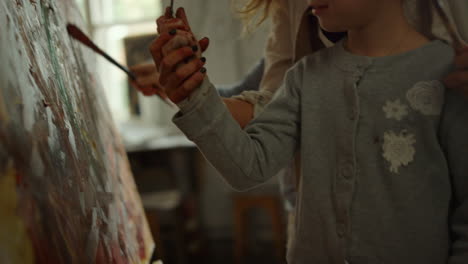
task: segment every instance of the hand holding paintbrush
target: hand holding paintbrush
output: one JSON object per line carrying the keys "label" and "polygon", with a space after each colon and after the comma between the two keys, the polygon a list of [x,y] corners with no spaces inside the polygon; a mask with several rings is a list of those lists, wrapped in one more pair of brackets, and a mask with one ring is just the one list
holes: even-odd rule
{"label": "hand holding paintbrush", "polygon": [[[126,73],[130,78],[131,82],[133,86],[139,86],[137,83],[141,82],[140,78],[137,77],[133,71],[131,71],[127,68],[119,63],[101,49],[82,31],[76,26],[72,24],[67,24],[67,31],[71,37],[72,37],[88,47],[105,58],[110,62]],[[151,95],[155,94],[159,96],[167,105],[173,106],[173,104],[168,100],[166,95],[162,91],[156,81],[148,88],[145,86],[141,88],[146,95]],[[134,69],[138,70],[138,74],[142,70],[140,66]],[[148,82],[146,77],[144,82]]]}
{"label": "hand holding paintbrush", "polygon": [[[159,80],[169,98],[176,104],[188,95],[183,91],[189,92],[189,88],[194,86],[205,77],[206,70],[203,66],[207,60],[200,55],[208,47],[209,40],[204,38],[198,42],[190,28],[185,12],[183,8],[178,8],[174,16],[171,7],[167,7],[164,15],[157,19],[157,23],[159,36],[151,45],[150,49],[160,76]],[[198,71],[200,73],[192,76],[194,71]]]}

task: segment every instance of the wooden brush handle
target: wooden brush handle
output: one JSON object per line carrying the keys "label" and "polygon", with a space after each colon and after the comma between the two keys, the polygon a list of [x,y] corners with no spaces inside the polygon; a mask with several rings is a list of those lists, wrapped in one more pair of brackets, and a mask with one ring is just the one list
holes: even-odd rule
{"label": "wooden brush handle", "polygon": [[125,72],[132,80],[136,80],[136,76],[128,69],[124,66],[119,63],[106,53],[100,49],[97,45],[95,45],[87,35],[82,32],[79,28],[72,24],[67,24],[67,30],[70,36],[79,41],[97,53],[101,55],[113,64]]}

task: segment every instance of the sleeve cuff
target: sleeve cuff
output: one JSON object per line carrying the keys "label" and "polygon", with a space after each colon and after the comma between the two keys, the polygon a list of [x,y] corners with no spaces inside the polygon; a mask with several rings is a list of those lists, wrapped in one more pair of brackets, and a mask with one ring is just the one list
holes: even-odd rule
{"label": "sleeve cuff", "polygon": [[210,82],[208,77],[205,77],[204,81],[202,83],[199,88],[192,92],[189,97],[188,97],[177,104],[179,108],[181,113],[185,113],[189,112],[194,108],[202,101],[204,101],[208,91],[212,85]]}
{"label": "sleeve cuff", "polygon": [[193,140],[199,136],[204,134],[206,131],[213,128],[213,124],[217,122],[227,110],[217,91],[206,77],[200,88],[193,92],[191,96],[178,104],[180,111],[174,116],[172,120],[177,127],[191,140]]}

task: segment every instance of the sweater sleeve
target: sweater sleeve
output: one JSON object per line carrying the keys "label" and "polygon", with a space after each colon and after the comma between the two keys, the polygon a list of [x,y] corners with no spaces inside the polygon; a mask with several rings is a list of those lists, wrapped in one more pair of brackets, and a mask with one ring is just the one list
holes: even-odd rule
{"label": "sweater sleeve", "polygon": [[212,84],[207,79],[199,89],[199,95],[192,98],[183,105],[179,105],[181,111],[174,116],[173,121],[184,133],[187,137],[195,143],[207,159],[233,188],[239,190],[247,190],[263,183],[273,176],[291,160],[299,142],[300,102],[300,77],[297,70],[292,70],[286,79],[282,88],[274,101],[268,105],[263,113],[243,130],[232,117],[220,98]]}

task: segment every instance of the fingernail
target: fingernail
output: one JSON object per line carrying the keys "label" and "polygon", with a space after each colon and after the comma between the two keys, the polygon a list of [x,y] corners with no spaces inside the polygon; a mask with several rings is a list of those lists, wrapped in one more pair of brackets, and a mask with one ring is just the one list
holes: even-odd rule
{"label": "fingernail", "polygon": [[202,73],[206,73],[206,71],[207,71],[205,67],[202,67],[200,71]]}
{"label": "fingernail", "polygon": [[206,58],[204,57],[203,56],[200,60],[204,63],[206,62]]}
{"label": "fingernail", "polygon": [[192,47],[193,52],[197,52],[198,50],[198,46],[195,45],[193,46]]}
{"label": "fingernail", "polygon": [[177,32],[177,30],[175,29],[173,29],[169,31],[170,36],[171,35],[175,35]]}

